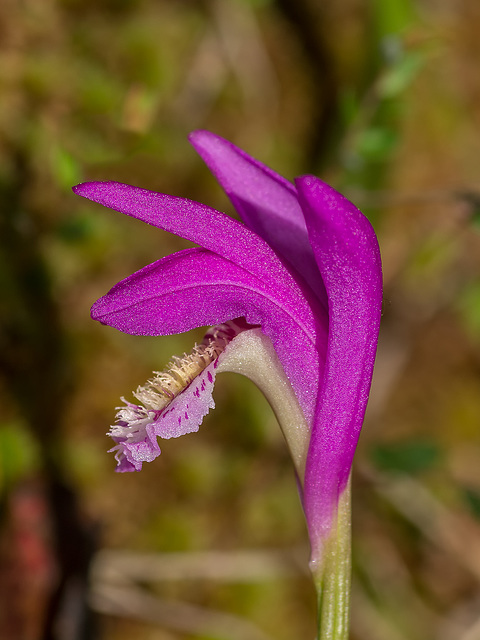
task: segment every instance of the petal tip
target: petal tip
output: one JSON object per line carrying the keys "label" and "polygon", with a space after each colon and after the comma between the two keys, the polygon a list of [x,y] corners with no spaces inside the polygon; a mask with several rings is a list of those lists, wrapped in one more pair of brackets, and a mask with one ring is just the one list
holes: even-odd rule
{"label": "petal tip", "polygon": [[192,143],[202,138],[216,135],[205,129],[196,129],[188,134],[188,140]]}
{"label": "petal tip", "polygon": [[318,178],[312,174],[304,174],[295,178],[295,183],[298,185],[303,185],[310,186],[316,181],[317,181],[321,182],[319,178]]}
{"label": "petal tip", "polygon": [[328,220],[330,224],[341,225],[344,215],[352,216],[359,221],[367,219],[353,203],[333,187],[316,176],[310,175],[303,175],[295,179],[295,183],[298,192],[300,205],[305,214],[308,207],[313,208],[316,212],[324,221]]}
{"label": "petal tip", "polygon": [[82,195],[82,192],[86,184],[87,185],[89,184],[87,183],[80,183],[72,187],[72,191],[76,194],[78,195]]}
{"label": "petal tip", "polygon": [[77,195],[90,199],[92,194],[94,194],[97,190],[103,186],[108,184],[108,182],[102,181],[87,181],[72,187],[72,191]]}
{"label": "petal tip", "polygon": [[96,321],[103,322],[103,318],[105,314],[104,304],[104,300],[105,296],[103,296],[95,301],[91,307],[90,311],[90,315],[92,319]]}
{"label": "petal tip", "polygon": [[195,130],[188,135],[188,139],[197,152],[201,155],[201,151],[206,151],[213,146],[219,144],[226,143],[227,141],[210,131],[205,129],[199,129]]}

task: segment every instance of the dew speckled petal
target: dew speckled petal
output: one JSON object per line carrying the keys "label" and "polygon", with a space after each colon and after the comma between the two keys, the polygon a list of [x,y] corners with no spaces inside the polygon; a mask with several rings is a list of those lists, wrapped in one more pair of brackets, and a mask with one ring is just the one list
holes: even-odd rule
{"label": "dew speckled petal", "polygon": [[189,135],[189,140],[217,179],[245,224],[260,236],[296,269],[326,306],[326,294],[310,244],[303,214],[298,202],[296,190],[292,184],[230,142],[208,131],[198,130]]}
{"label": "dew speckled petal", "polygon": [[92,318],[126,333],[141,335],[164,335],[180,333],[200,326],[217,325],[234,318],[244,316],[249,324],[258,325],[271,340],[308,420],[312,419],[320,376],[322,372],[326,343],[326,329],[302,298],[297,298],[291,293],[285,294],[280,287],[273,288],[231,262],[205,249],[195,248],[170,255],[144,268],[117,284],[92,306]]}
{"label": "dew speckled petal", "polygon": [[310,530],[328,532],[333,510],[347,482],[355,449],[364,417],[370,387],[377,344],[382,302],[382,279],[380,254],[377,240],[370,223],[356,207],[332,188],[313,176],[303,176],[296,181],[300,203],[304,212],[311,244],[326,287],[329,304],[329,333],[324,377],[320,390],[307,460],[304,503]]}
{"label": "dew speckled petal", "polygon": [[74,187],[74,193],[191,241],[231,261],[276,287],[291,290],[308,298],[308,293],[284,265],[275,252],[262,238],[239,222],[220,212],[196,202],[131,186],[116,182],[87,182]]}

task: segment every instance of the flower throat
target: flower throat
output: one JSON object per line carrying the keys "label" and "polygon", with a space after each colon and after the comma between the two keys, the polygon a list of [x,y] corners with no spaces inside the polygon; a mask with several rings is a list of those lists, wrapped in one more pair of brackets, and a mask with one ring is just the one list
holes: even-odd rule
{"label": "flower throat", "polygon": [[230,341],[243,330],[251,328],[242,318],[212,327],[207,331],[202,342],[194,347],[191,353],[182,355],[183,357],[173,356],[163,371],[154,372],[154,376],[143,385],[139,386],[133,395],[147,410],[159,411],[167,405],[193,381],[198,375],[222,353]]}

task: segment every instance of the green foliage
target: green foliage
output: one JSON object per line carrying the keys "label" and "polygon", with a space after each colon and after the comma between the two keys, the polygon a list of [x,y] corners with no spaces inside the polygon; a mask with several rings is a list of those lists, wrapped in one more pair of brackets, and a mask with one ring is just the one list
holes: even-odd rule
{"label": "green foliage", "polygon": [[379,83],[379,95],[384,99],[391,99],[398,98],[406,91],[417,76],[425,62],[425,53],[421,51],[411,51],[399,56],[397,60],[386,70]]}
{"label": "green foliage", "polygon": [[380,38],[401,34],[416,21],[416,12],[415,3],[411,0],[389,0],[386,2],[382,0],[371,0],[372,11],[374,19]]}
{"label": "green foliage", "polygon": [[476,341],[480,341],[480,280],[475,279],[466,286],[463,291],[458,303],[458,307],[463,321],[466,328],[469,333]]}
{"label": "green foliage", "polygon": [[18,423],[0,425],[0,492],[1,492],[29,474],[38,469],[40,460],[38,448],[34,440],[25,427]]}
{"label": "green foliage", "polygon": [[441,451],[438,444],[434,441],[423,440],[419,439],[413,439],[411,440],[398,442],[386,444],[386,443],[376,445],[371,451],[371,458],[377,468],[383,471],[395,473],[416,474],[429,470],[440,462],[441,458]]}
{"label": "green foliage", "polygon": [[384,127],[372,127],[365,130],[359,135],[356,148],[359,155],[366,161],[377,162],[381,162],[386,160],[396,148],[398,141],[398,135],[395,130]]}
{"label": "green foliage", "polygon": [[480,520],[480,491],[468,488],[463,488],[463,496],[465,501],[471,512],[477,520]]}
{"label": "green foliage", "polygon": [[53,148],[51,152],[52,174],[54,179],[60,188],[63,190],[71,189],[72,185],[80,182],[81,180],[82,173],[80,165],[74,155],[60,146],[58,146]]}

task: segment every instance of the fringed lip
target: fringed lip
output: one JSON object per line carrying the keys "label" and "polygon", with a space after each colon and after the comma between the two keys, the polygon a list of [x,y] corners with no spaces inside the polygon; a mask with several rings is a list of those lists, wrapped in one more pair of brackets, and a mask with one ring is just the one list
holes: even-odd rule
{"label": "fringed lip", "polygon": [[117,471],[140,471],[144,462],[151,462],[162,453],[156,438],[169,439],[198,431],[204,417],[214,406],[212,394],[220,356],[231,341],[241,332],[252,328],[242,318],[209,329],[200,345],[194,345],[192,352],[180,358],[174,356],[164,371],[154,373],[153,377],[133,393],[138,403],[129,402],[123,398],[124,406],[117,408],[116,421],[107,434],[117,443],[109,452],[114,452],[117,463]]}
{"label": "fringed lip", "polygon": [[162,453],[157,439],[169,439],[198,431],[203,419],[214,406],[213,393],[217,374],[225,372],[240,373],[253,381],[264,394],[276,415],[291,453],[301,489],[302,487],[310,433],[310,427],[271,341],[259,327],[252,327],[243,321],[238,320],[207,330],[204,342],[211,343],[212,338],[216,341],[219,355],[203,368],[199,367],[197,374],[173,399],[158,409],[125,401],[125,406],[118,410],[116,424],[112,426],[109,433],[116,445],[109,451],[115,451],[118,472],[141,470],[143,463],[152,461]]}

